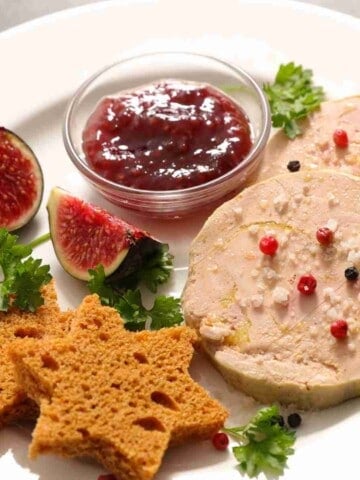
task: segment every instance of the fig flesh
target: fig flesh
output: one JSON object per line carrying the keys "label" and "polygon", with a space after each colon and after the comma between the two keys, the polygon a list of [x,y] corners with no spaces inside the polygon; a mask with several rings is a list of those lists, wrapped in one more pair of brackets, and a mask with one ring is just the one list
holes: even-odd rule
{"label": "fig flesh", "polygon": [[9,231],[17,230],[28,223],[38,211],[43,195],[43,174],[39,163],[34,153],[26,143],[14,133],[4,127],[0,127],[0,227],[4,227]]}
{"label": "fig flesh", "polygon": [[53,245],[59,261],[63,267],[69,274],[78,279],[88,281],[90,278],[89,269],[93,269],[100,264],[104,267],[105,276],[113,279],[114,283],[119,283],[140,268],[148,256],[162,248],[163,244],[151,237],[148,233],[133,226],[103,209],[86,202],[72,195],[58,186],[51,190],[47,206],[49,217],[50,232]]}

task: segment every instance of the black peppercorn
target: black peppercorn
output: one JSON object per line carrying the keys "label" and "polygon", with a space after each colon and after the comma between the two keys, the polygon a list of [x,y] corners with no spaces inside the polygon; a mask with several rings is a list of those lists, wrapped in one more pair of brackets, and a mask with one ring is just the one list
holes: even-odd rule
{"label": "black peppercorn", "polygon": [[300,170],[300,166],[301,166],[300,162],[298,160],[294,160],[289,162],[288,161],[287,168],[290,172],[296,172]]}
{"label": "black peppercorn", "polygon": [[302,420],[301,416],[297,413],[291,413],[287,418],[287,422],[290,428],[298,428],[301,424]]}
{"label": "black peppercorn", "polygon": [[359,272],[357,268],[353,266],[351,267],[346,268],[344,274],[346,279],[352,281],[353,281],[357,280],[359,276]]}

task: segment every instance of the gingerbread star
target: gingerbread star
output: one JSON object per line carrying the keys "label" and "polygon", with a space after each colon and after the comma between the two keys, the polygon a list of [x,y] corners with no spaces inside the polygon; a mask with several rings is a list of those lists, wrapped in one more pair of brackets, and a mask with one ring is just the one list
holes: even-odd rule
{"label": "gingerbread star", "polygon": [[40,406],[40,416],[33,434],[30,454],[33,458],[40,453],[52,452],[65,456],[93,456],[120,479],[150,480],[158,470],[165,451],[169,444],[177,444],[187,440],[208,438],[222,426],[227,416],[226,410],[216,401],[210,398],[204,389],[193,381],[188,372],[188,368],[196,338],[192,330],[187,327],[176,327],[152,332],[146,331],[134,333],[125,330],[116,311],[110,308],[101,306],[96,295],[86,297],[73,318],[71,332],[64,338],[38,342],[24,340],[21,350],[11,349],[11,355],[16,367],[19,382]]}
{"label": "gingerbread star", "polygon": [[0,312],[0,427],[6,424],[26,418],[34,418],[38,410],[36,404],[28,398],[23,389],[16,383],[14,368],[7,351],[9,346],[13,345],[16,350],[23,337],[32,337],[36,339],[40,339],[47,334],[56,334],[62,332],[67,324],[66,314],[61,314],[58,306],[56,292],[52,281],[49,285],[45,286],[43,291],[45,302],[35,313],[24,312],[14,309],[6,313]]}

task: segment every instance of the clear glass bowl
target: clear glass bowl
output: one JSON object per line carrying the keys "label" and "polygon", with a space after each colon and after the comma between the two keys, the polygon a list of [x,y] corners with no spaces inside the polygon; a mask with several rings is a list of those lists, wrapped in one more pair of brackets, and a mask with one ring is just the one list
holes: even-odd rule
{"label": "clear glass bowl", "polygon": [[[200,209],[207,208],[212,209],[239,191],[257,167],[260,155],[269,137],[271,126],[269,106],[261,88],[249,74],[237,67],[214,57],[194,53],[174,52],[162,52],[141,55],[123,59],[116,63],[100,70],[83,83],[75,93],[67,109],[63,129],[63,136],[66,150],[74,164],[95,189],[110,201],[120,206],[148,215],[161,218],[175,218],[195,213]],[[99,101],[106,96],[114,96],[121,91],[131,89],[163,78],[173,78],[210,84],[222,90],[242,107],[248,115],[252,129],[253,145],[249,153],[241,163],[222,176],[201,185],[181,190],[163,191],[140,190],[118,184],[102,177],[88,165],[82,147],[82,133],[87,120]]]}

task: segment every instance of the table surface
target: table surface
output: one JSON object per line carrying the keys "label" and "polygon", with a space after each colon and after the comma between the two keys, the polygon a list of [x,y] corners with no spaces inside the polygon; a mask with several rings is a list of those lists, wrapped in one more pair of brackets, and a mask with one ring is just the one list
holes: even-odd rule
{"label": "table surface", "polygon": [[[68,8],[95,2],[100,0],[12,0],[0,0],[0,31],[2,31],[16,25],[43,15]],[[360,18],[360,0],[302,0],[303,2],[317,5],[325,7],[355,16]]]}

